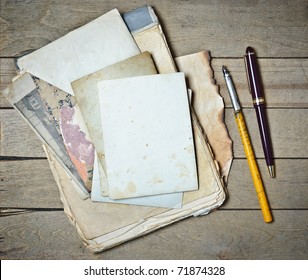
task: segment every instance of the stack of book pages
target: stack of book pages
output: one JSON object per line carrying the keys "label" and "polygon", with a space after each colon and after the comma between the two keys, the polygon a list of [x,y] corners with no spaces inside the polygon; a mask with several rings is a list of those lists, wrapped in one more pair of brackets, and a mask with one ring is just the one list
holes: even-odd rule
{"label": "stack of book pages", "polygon": [[232,158],[231,142],[223,120],[224,105],[213,79],[207,50],[173,59],[161,26],[153,9],[149,6],[144,6],[121,15],[116,8],[40,49],[19,58],[16,62],[18,73],[4,94],[42,141],[52,171],[60,192],[66,214],[75,226],[84,243],[94,251],[99,252],[190,216],[204,215],[217,208],[224,202],[226,195],[224,186],[230,169]]}

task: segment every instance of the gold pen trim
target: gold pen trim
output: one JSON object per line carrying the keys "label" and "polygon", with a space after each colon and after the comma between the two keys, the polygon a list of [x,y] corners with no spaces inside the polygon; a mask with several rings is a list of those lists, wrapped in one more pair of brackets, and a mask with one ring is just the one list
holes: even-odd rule
{"label": "gold pen trim", "polygon": [[265,100],[262,96],[261,98],[257,98],[253,99],[253,104],[258,105],[266,103],[265,102]]}

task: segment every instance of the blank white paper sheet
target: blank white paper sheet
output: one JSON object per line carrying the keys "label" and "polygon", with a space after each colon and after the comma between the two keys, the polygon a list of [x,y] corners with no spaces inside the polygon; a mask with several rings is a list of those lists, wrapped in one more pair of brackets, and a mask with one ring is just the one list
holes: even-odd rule
{"label": "blank white paper sheet", "polygon": [[117,9],[114,9],[109,12],[101,16],[45,46],[33,52],[18,59],[17,63],[21,71],[24,70],[74,96],[74,94],[70,84],[75,80],[90,74],[125,59],[141,53],[126,25]]}
{"label": "blank white paper sheet", "polygon": [[189,104],[184,74],[179,72],[170,74],[161,74],[103,81],[97,83],[100,106],[108,185],[110,199],[119,199],[196,190],[198,186],[196,163]]}

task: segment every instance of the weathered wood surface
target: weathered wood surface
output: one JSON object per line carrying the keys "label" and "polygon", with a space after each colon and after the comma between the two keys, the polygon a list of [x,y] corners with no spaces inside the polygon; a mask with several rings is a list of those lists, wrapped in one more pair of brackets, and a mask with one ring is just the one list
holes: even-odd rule
{"label": "weathered wood surface", "polygon": [[27,1],[1,0],[0,29],[1,35],[0,48],[1,56],[9,57],[14,56],[28,50],[36,49],[62,36],[73,29],[84,24],[110,10],[117,7],[121,13],[148,3],[154,7],[164,28],[173,53],[176,56],[196,52],[204,49],[211,50],[212,56],[217,57],[242,57],[246,45],[253,45],[258,51],[259,57],[307,57],[308,30],[307,15],[307,6],[304,0],[283,1],[279,0],[267,1],[209,1],[199,0],[189,1],[177,0],[123,1],[69,0],[43,1],[39,0]]}
{"label": "weathered wood surface", "polygon": [[259,211],[250,210],[244,211],[229,211],[219,210],[204,217],[190,218],[125,244],[107,251],[101,254],[93,254],[86,249],[77,235],[75,228],[67,222],[65,215],[62,211],[34,211],[17,213],[14,215],[1,217],[0,226],[1,249],[0,256],[3,259],[17,258],[22,259],[38,258],[43,259],[182,259],[307,259],[307,241],[305,236],[307,232],[308,218],[306,211],[296,210],[272,211],[277,220],[270,225],[264,223],[260,216]]}
{"label": "weathered wood surface", "polygon": [[36,135],[34,131],[32,131],[28,124],[24,121],[18,111],[14,109],[0,109],[1,129],[1,151],[0,156],[7,156],[30,157],[46,157],[44,152],[40,141]]}
{"label": "weathered wood surface", "polygon": [[[308,68],[308,59],[300,59],[296,58],[288,59],[261,59],[259,61],[260,68],[262,72],[262,81],[264,85],[266,101],[269,108],[283,108],[287,107],[302,108],[308,108],[308,88],[307,84]],[[237,91],[240,96],[242,107],[252,107],[252,103],[251,96],[248,91],[246,74],[244,66],[244,62],[242,58],[212,58],[211,65],[214,71],[214,79],[220,88],[220,92],[227,108],[231,107],[231,103],[221,71],[222,65],[226,65],[230,71],[234,80]],[[16,74],[13,58],[0,58],[0,93],[8,85]],[[0,94],[0,107],[11,107],[11,104]]]}
{"label": "weathered wood surface", "polygon": [[[308,126],[303,124],[307,123],[308,115],[308,110],[304,109],[293,110],[294,109],[268,109],[267,114],[270,125],[274,154],[278,158],[299,158],[306,157],[308,150]],[[0,156],[41,157],[45,156],[41,146],[41,143],[35,134],[21,118],[18,112],[12,109],[0,109],[0,113],[2,125],[2,144]],[[257,127],[257,122],[254,109],[244,109],[244,113],[253,146],[255,151],[256,157],[264,157],[258,129],[252,129]],[[245,157],[241,142],[234,118],[233,109],[227,108],[225,111],[225,119],[231,139],[234,141],[234,155],[237,159]]]}
{"label": "weathered wood surface", "polygon": [[[59,194],[40,143],[34,133],[1,94],[15,74],[14,59],[19,54],[42,46],[110,10],[116,7],[122,12],[144,5],[145,1],[96,1],[92,0],[62,1],[14,1],[0,0],[0,113],[1,129],[0,176],[0,259],[308,259],[308,152],[307,148],[308,136],[308,48],[308,8],[304,0],[286,1],[191,1],[169,0],[147,1],[156,11],[161,21],[173,54],[179,56],[203,50],[210,50],[215,79],[226,104],[225,120],[233,142],[234,158],[228,182],[229,198],[221,208],[208,216],[188,219],[100,254],[93,254],[85,248],[76,231],[65,216]],[[278,178],[270,179],[266,168],[255,117],[247,87],[243,58],[244,50],[249,44],[257,50],[265,91]],[[264,224],[234,119],[229,98],[221,72],[222,65],[226,65],[232,74],[241,101],[259,166],[273,212],[274,224]]]}
{"label": "weathered wood surface", "polygon": [[[10,208],[64,208],[60,201],[59,192],[52,176],[47,159],[38,159],[36,160],[22,160],[0,161],[1,178],[2,182],[0,202],[1,207]],[[272,209],[301,209],[308,208],[308,189],[307,187],[308,175],[306,168],[298,168],[298,166],[303,166],[308,163],[307,159],[277,159],[275,163],[279,174],[275,180],[269,178],[267,169],[262,158],[258,162],[271,206]],[[260,209],[259,205],[255,192],[247,164],[245,159],[234,159],[232,167],[232,171],[229,177],[228,184],[228,191],[229,197],[222,209]]]}
{"label": "weathered wood surface", "polygon": [[[281,59],[283,58],[272,59],[266,58],[268,59],[258,59],[263,84],[267,107],[272,108],[308,108],[308,87],[307,83],[308,71],[308,59]],[[230,107],[231,103],[223,77],[220,73],[222,65],[226,65],[230,71],[243,107],[252,107],[252,100],[249,92],[244,64],[244,58],[238,59],[213,59],[211,64],[215,74],[215,79],[220,88],[220,92],[224,99],[226,107]]]}

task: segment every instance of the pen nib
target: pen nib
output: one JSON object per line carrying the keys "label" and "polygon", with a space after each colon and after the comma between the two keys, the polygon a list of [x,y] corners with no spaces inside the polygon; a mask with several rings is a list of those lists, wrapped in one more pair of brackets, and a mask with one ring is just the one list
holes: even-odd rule
{"label": "pen nib", "polygon": [[225,66],[222,66],[222,70],[224,75],[230,74],[229,73]]}

